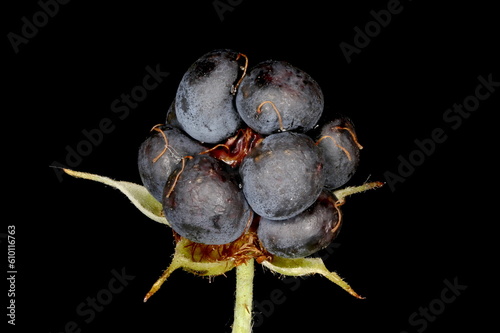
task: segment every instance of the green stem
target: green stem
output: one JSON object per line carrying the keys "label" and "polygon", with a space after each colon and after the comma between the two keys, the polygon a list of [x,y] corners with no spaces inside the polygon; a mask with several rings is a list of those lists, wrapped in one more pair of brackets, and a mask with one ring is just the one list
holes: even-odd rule
{"label": "green stem", "polygon": [[236,267],[236,296],[234,314],[234,320],[232,328],[232,333],[250,333],[252,330],[252,319],[253,297],[253,288],[254,266],[254,259],[250,259],[246,263]]}

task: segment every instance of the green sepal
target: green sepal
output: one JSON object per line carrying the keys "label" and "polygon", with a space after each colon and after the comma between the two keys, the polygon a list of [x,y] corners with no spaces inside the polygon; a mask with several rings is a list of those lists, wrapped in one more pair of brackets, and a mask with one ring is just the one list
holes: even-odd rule
{"label": "green sepal", "polygon": [[64,168],[63,171],[72,176],[77,178],[81,178],[98,182],[108,185],[119,190],[129,198],[133,205],[139,209],[144,215],[157,222],[171,226],[163,214],[162,204],[155,199],[147,190],[144,186],[129,182],[123,181],[117,181],[110,178],[89,173],[76,171]]}
{"label": "green sepal", "polygon": [[274,272],[284,275],[291,276],[305,276],[313,274],[319,274],[325,277],[339,286],[350,294],[357,298],[361,299],[365,298],[356,293],[339,275],[334,272],[329,271],[324,264],[321,258],[302,258],[292,259],[277,257],[276,256],[270,261],[263,261],[262,265]]}

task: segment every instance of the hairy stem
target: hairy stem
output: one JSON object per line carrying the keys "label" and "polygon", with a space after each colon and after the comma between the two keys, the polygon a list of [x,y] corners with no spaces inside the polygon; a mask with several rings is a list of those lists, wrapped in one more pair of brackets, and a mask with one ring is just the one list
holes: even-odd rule
{"label": "hairy stem", "polygon": [[252,330],[252,318],[253,296],[254,259],[247,260],[247,262],[236,267],[236,296],[234,314],[234,320],[232,328],[232,333],[250,333]]}

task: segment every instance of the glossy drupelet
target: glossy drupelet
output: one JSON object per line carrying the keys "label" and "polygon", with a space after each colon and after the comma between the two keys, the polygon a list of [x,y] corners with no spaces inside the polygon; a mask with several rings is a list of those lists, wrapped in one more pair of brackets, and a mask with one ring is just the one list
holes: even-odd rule
{"label": "glossy drupelet", "polygon": [[313,128],[321,116],[324,106],[324,100],[322,91],[319,85],[310,75],[286,62],[270,60],[258,64],[248,73],[242,81],[236,97],[236,106],[239,113],[244,122],[260,134],[270,134],[279,131],[294,131],[305,132]]}
{"label": "glossy drupelet", "polygon": [[163,204],[164,214],[176,233],[196,243],[220,245],[229,243],[239,238],[250,224],[253,214],[245,199],[240,187],[238,174],[227,165],[221,161],[206,155],[198,155],[185,160],[170,176],[163,195]]}
{"label": "glossy drupelet", "polygon": [[163,126],[154,128],[151,133],[140,146],[138,154],[138,164],[139,174],[143,184],[150,193],[160,202],[162,201],[162,195],[165,185],[170,174],[179,164],[184,156],[193,155],[197,154],[205,150],[203,146],[183,133],[178,129],[167,126]]}
{"label": "glossy drupelet", "polygon": [[336,204],[336,198],[329,192],[323,191],[314,204],[303,212],[289,219],[277,221],[261,218],[257,232],[259,240],[265,249],[271,254],[286,258],[300,258],[308,256],[328,246],[337,235],[340,230],[341,216],[340,210]]}
{"label": "glossy drupelet", "polygon": [[360,150],[362,147],[357,140],[353,124],[348,118],[340,116],[338,118],[323,125],[320,136],[318,140],[318,145],[323,153],[325,160],[325,172],[326,174],[325,187],[331,190],[339,188],[348,182],[354,174],[358,166],[360,158]]}
{"label": "glossy drupelet", "polygon": [[240,128],[241,119],[233,103],[234,98],[232,89],[239,76],[238,52],[227,50],[215,50],[204,55],[192,64],[183,77],[178,87],[175,99],[175,109],[177,120],[185,131],[193,138],[204,143],[218,143],[232,135]]}
{"label": "glossy drupelet", "polygon": [[287,132],[271,135],[267,137],[246,156],[240,167],[240,172],[243,182],[243,191],[248,202],[252,208],[258,215],[270,219],[278,220],[287,219],[298,214],[314,203],[323,188],[325,177],[323,166],[323,157],[311,138],[303,134]]}

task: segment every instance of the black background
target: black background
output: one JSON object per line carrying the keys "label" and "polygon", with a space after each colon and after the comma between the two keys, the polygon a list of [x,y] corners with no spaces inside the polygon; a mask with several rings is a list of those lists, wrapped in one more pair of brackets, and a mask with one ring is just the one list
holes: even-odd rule
{"label": "black background", "polygon": [[[67,323],[74,320],[82,332],[126,331],[138,326],[141,332],[204,331],[230,332],[235,282],[233,271],[209,281],[178,270],[146,304],[141,299],[170,262],[174,246],[170,229],[143,216],[120,192],[99,184],[64,176],[61,182],[51,164],[66,164],[67,146],[74,148],[86,138],[81,131],[96,129],[103,118],[110,118],[114,127],[73,169],[140,183],[135,161],[138,148],[152,126],[162,122],[185,70],[202,54],[217,48],[232,48],[248,55],[251,66],[268,59],[285,60],[309,73],[322,87],[326,102],[325,114],[342,112],[353,119],[363,149],[360,167],[349,185],[361,184],[368,179],[386,181],[387,172],[398,174],[399,156],[407,158],[418,149],[414,141],[429,139],[434,128],[442,128],[448,139],[391,190],[389,186],[349,198],[343,209],[345,222],[333,254],[326,261],[327,267],[342,276],[365,300],[357,300],[319,275],[300,280],[300,287],[256,267],[255,301],[264,304],[274,290],[281,290],[283,303],[275,305],[254,332],[295,331],[300,327],[314,331],[361,332],[374,329],[386,332],[452,332],[470,323],[480,332],[492,322],[493,309],[488,302],[497,292],[497,283],[488,282],[498,261],[494,251],[497,174],[495,117],[498,113],[500,87],[454,130],[443,119],[444,112],[475,93],[479,75],[500,82],[498,18],[492,5],[450,2],[438,6],[432,1],[401,1],[402,10],[348,63],[339,46],[342,41],[352,45],[356,26],[362,29],[374,18],[369,12],[386,9],[388,1],[292,2],[288,1],[239,1],[221,20],[211,2],[164,2],[142,1],[110,3],[73,1],[59,7],[59,12],[15,53],[6,35],[10,32],[20,34],[24,15],[30,20],[41,7],[35,0],[5,11],[4,50],[7,70],[3,128],[4,146],[4,181],[9,185],[4,214],[5,223],[16,226],[17,269],[16,294],[16,329],[31,326],[42,332],[62,332]],[[170,73],[123,121],[111,110],[111,103],[142,83],[148,66]],[[92,320],[75,312],[78,305],[107,287],[115,270],[135,277]],[[408,317],[440,299],[446,280],[468,287],[435,318],[412,326]]]}

